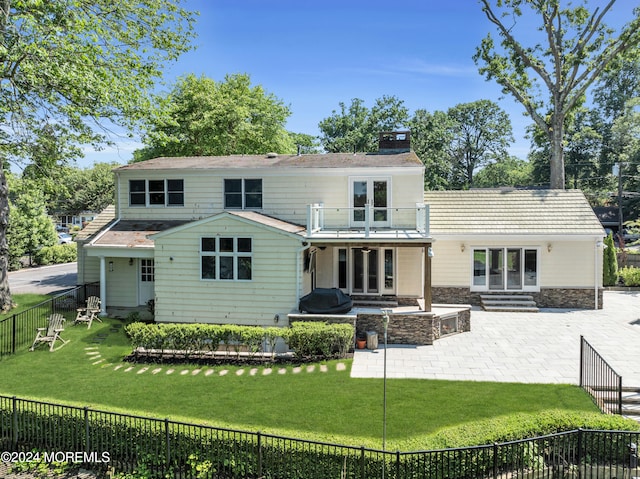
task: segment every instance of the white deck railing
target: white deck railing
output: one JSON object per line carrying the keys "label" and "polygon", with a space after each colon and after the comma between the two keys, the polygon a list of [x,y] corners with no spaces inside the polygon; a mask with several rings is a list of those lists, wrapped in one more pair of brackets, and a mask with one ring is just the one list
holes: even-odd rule
{"label": "white deck railing", "polygon": [[412,231],[425,235],[429,235],[429,206],[422,203],[417,203],[414,208],[380,208],[367,205],[358,208],[348,207],[340,208],[326,207],[322,204],[311,204],[307,206],[307,234],[310,238],[315,234],[323,232],[346,230],[363,232],[368,237],[371,231],[391,231],[395,230]]}

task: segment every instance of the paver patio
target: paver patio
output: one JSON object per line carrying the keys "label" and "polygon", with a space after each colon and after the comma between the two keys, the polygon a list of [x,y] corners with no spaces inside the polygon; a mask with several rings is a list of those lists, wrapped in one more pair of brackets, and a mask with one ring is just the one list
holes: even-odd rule
{"label": "paver patio", "polygon": [[[430,346],[404,346],[390,345],[387,351],[387,377],[534,383],[560,383],[579,384],[580,335],[585,338],[623,378],[623,386],[640,386],[640,291],[604,291],[604,310],[541,309],[539,313],[486,312],[474,307],[471,316],[471,331],[442,338]],[[383,337],[379,340],[379,350],[355,350],[351,377],[383,377],[384,361]]]}

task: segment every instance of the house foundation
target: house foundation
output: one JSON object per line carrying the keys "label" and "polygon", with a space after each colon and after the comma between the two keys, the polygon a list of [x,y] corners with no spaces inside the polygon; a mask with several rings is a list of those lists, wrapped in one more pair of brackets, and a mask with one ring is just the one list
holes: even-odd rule
{"label": "house foundation", "polygon": [[[593,288],[543,288],[538,292],[521,292],[532,297],[538,307],[545,308],[580,309],[595,309],[595,292]],[[454,304],[459,303],[467,303],[476,306],[480,306],[480,295],[488,292],[471,292],[470,288],[460,287],[432,287],[432,295],[434,301]],[[602,309],[603,305],[603,288],[598,288],[598,309]]]}

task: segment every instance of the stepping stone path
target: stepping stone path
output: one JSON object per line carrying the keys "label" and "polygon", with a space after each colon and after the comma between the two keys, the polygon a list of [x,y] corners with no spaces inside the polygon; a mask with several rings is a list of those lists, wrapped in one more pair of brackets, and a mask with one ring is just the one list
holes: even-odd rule
{"label": "stepping stone path", "polygon": [[[85,347],[86,354],[89,360],[91,360],[93,365],[101,365],[102,368],[113,367],[114,371],[122,370],[126,372],[134,371],[135,367],[131,366],[126,367],[122,364],[103,363],[106,359],[102,358],[97,346]],[[325,364],[317,365],[312,365],[303,366],[296,366],[291,369],[291,374],[299,374],[303,372],[314,373],[317,369],[323,373],[329,372],[329,366]],[[190,369],[182,369],[179,374],[183,376],[189,375],[197,376],[204,370],[200,369],[188,370]],[[100,333],[95,336],[92,341],[94,343],[102,343],[109,335],[105,333]],[[248,369],[248,374],[253,377],[260,375],[260,368],[254,368]],[[346,371],[346,363],[338,362],[336,365],[336,371]],[[273,368],[268,367],[263,369],[261,375],[266,376],[270,375],[274,372]],[[117,333],[121,330],[122,325],[116,324],[109,329],[109,332]],[[151,367],[144,366],[135,373],[140,375],[147,373]],[[149,372],[155,376],[163,371],[163,367],[156,367]],[[282,367],[276,370],[278,375],[285,375],[290,371],[286,368]],[[203,374],[207,377],[214,375],[215,370],[209,367]],[[241,368],[235,371],[235,376],[241,376],[245,374],[245,369]],[[229,370],[221,369],[218,374],[221,377],[229,374]],[[165,372],[166,375],[170,375],[177,371],[173,368],[168,368]]]}

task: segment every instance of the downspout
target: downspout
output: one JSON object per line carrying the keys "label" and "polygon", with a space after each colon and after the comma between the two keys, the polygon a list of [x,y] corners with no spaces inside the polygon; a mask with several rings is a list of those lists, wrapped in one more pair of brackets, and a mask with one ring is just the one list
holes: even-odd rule
{"label": "downspout", "polygon": [[594,285],[595,292],[594,290],[595,302],[595,309],[598,310],[599,308],[599,283],[601,276],[602,278],[602,273],[599,274],[599,263],[602,263],[602,260],[598,262],[598,252],[601,246],[607,247],[605,246],[602,240],[596,240],[594,248],[594,281],[595,287]]}

